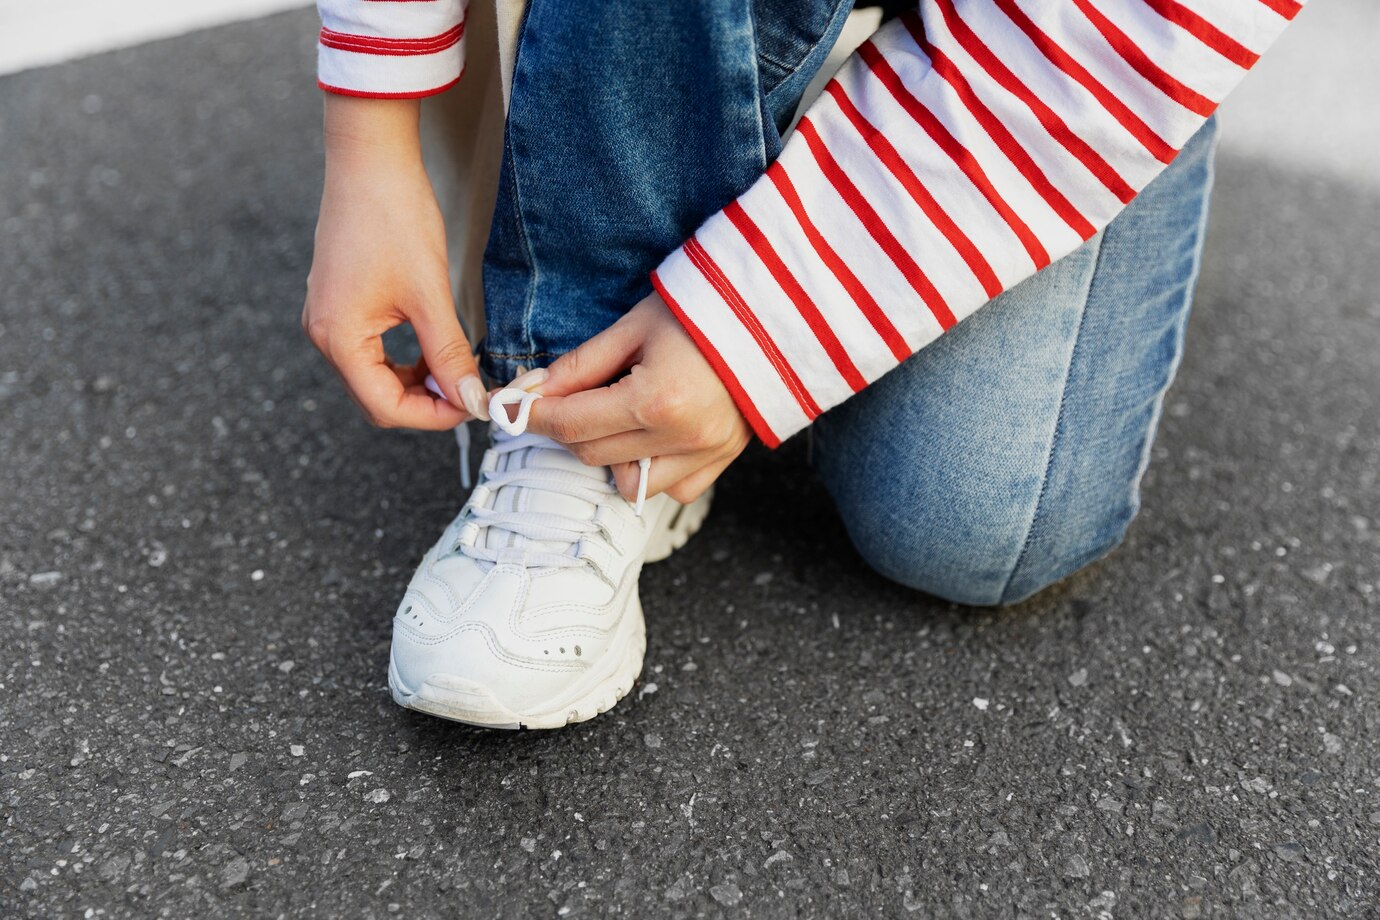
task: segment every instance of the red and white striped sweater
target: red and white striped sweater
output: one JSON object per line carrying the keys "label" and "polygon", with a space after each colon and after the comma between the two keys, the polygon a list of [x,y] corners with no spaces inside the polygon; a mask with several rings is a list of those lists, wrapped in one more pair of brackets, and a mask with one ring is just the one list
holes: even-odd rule
{"label": "red and white striped sweater", "polygon": [[[1076,248],[1105,225],[1162,170],[1301,8],[1299,0],[920,0],[919,9],[880,28],[848,61],[803,118],[779,158],[746,193],[711,218],[652,274],[655,285],[715,368],[758,435],[772,447],[901,362],[998,294]],[[457,81],[463,69],[463,0],[321,0],[320,82],[330,92],[411,98],[439,92]]]}

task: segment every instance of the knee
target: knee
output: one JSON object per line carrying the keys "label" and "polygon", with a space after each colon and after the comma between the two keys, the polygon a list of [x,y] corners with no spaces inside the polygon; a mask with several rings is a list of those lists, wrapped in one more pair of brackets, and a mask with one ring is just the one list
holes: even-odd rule
{"label": "knee", "polygon": [[1069,508],[1056,513],[1016,515],[992,508],[945,515],[943,524],[930,514],[904,520],[887,507],[863,504],[841,510],[852,543],[867,564],[890,581],[965,606],[995,607],[1019,603],[1062,581],[1112,551],[1122,541],[1139,505],[1133,499],[1121,507],[1095,510]]}
{"label": "knee", "polygon": [[921,535],[871,526],[869,521],[847,520],[850,537],[859,555],[874,571],[893,582],[926,594],[966,606],[991,606],[1001,603],[1003,580],[999,572],[986,566],[974,564],[976,560],[955,559],[950,547],[944,545],[937,535]]}
{"label": "knee", "polygon": [[1100,509],[1093,513],[1063,513],[1054,520],[1037,521],[1031,529],[1023,552],[1012,568],[999,602],[1002,606],[1020,603],[1061,582],[1109,554],[1121,544],[1138,510],[1138,502],[1133,500],[1121,507]]}

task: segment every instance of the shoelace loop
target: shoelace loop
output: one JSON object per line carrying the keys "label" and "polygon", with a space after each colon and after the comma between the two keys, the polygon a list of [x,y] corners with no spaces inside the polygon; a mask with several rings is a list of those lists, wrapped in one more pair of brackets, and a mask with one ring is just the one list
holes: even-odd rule
{"label": "shoelace loop", "polygon": [[[529,545],[491,548],[484,544],[483,534],[492,527],[532,541],[558,542],[577,547],[585,536],[602,531],[608,537],[607,526],[596,519],[585,521],[554,514],[525,511],[497,511],[473,500],[474,496],[484,499],[506,486],[544,490],[577,497],[599,507],[618,491],[612,481],[567,470],[523,465],[515,470],[489,471],[469,503],[466,522],[459,532],[456,550],[483,562],[498,563],[512,559],[527,565],[567,567],[581,564],[586,559],[579,548],[573,554],[533,548]],[[526,449],[565,449],[552,440],[526,432],[532,405],[543,394],[505,387],[490,397],[489,410],[492,423],[503,434],[492,437],[491,449],[500,456]],[[467,424],[461,423],[454,430],[460,455],[461,485],[468,490],[472,488],[469,461],[471,438]],[[640,518],[644,509],[651,458],[639,459],[639,479],[634,511]],[[425,380],[427,389],[444,399],[444,392],[430,375]],[[511,418],[508,412],[510,406],[518,407]]]}
{"label": "shoelace loop", "polygon": [[[540,393],[504,387],[491,397],[489,404],[489,411],[492,422],[509,435],[518,436],[525,432],[530,417],[531,407],[534,402],[542,397]],[[645,504],[647,485],[652,458],[643,458],[638,461],[639,471],[637,496],[634,505],[634,512],[640,518]],[[517,405],[517,413],[510,419],[507,410],[507,406]]]}

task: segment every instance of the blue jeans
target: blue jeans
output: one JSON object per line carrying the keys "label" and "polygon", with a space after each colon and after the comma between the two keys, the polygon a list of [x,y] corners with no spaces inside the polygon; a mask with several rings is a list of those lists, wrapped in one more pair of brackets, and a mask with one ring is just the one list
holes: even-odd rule
{"label": "blue jeans", "polygon": [[[1099,558],[1119,543],[1139,506],[1139,488],[1165,393],[1177,367],[1202,249],[1217,125],[1210,120],[1161,176],[1089,243],[1014,288],[861,393],[815,421],[811,460],[859,553],[875,570],[902,584],[964,604],[986,605],[1018,602]],[[686,5],[648,0],[592,5],[533,0],[519,44],[497,209],[484,265],[488,332],[481,352],[486,371],[501,380],[554,359],[608,326],[649,291],[647,273],[707,217],[750,185],[780,150],[782,129],[849,12],[847,0],[714,0]]]}
{"label": "blue jeans", "polygon": [[780,132],[843,25],[853,0],[626,0],[616,3],[574,3],[569,0],[530,0],[517,46],[497,201],[483,268],[487,331],[479,352],[483,369],[498,382],[512,379],[519,367],[542,366],[601,331],[651,291],[649,273],[708,217],[747,189],[781,150]]}

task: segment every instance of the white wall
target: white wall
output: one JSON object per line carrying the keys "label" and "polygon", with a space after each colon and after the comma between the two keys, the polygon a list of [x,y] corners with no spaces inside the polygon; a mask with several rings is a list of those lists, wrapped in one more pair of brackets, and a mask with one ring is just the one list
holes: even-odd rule
{"label": "white wall", "polygon": [[1253,156],[1308,173],[1334,176],[1380,188],[1380,54],[1375,53],[1380,37],[1380,3],[1375,0],[1312,0],[1222,107],[1222,153]]}
{"label": "white wall", "polygon": [[11,73],[229,22],[311,5],[309,0],[121,0],[0,0],[0,74]]}

